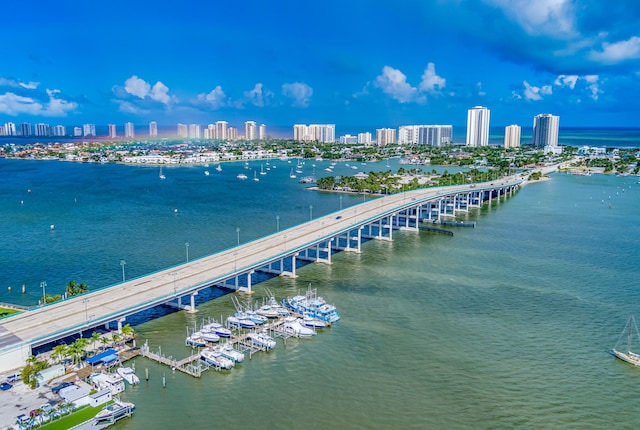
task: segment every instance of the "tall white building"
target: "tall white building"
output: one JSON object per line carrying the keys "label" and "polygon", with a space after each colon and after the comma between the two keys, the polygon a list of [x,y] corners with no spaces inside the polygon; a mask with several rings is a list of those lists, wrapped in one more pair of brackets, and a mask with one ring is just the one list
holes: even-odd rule
{"label": "tall white building", "polygon": [[95,124],[84,124],[83,127],[83,136],[96,136],[96,129]]}
{"label": "tall white building", "polygon": [[398,134],[398,144],[414,144],[438,146],[443,146],[452,142],[452,125],[409,125],[399,127]]}
{"label": "tall white building", "polygon": [[135,128],[133,123],[132,122],[129,122],[125,123],[125,138],[134,138],[135,136]]}
{"label": "tall white building", "polygon": [[157,122],[155,121],[151,121],[149,124],[149,136],[152,137],[157,137],[158,135],[158,131]]}
{"label": "tall white building", "polygon": [[357,142],[357,136],[353,136],[350,134],[346,134],[339,137],[339,143],[342,144],[356,144]]}
{"label": "tall white building", "polygon": [[188,132],[188,127],[186,124],[178,123],[177,126],[177,136],[183,138],[184,138],[188,137],[189,133]]}
{"label": "tall white building", "polygon": [[35,126],[35,135],[38,136],[50,136],[50,128],[49,124],[41,123],[37,123]]}
{"label": "tall white building", "polygon": [[227,127],[226,130],[226,135],[225,139],[233,141],[238,139],[238,129],[234,127]]}
{"label": "tall white building", "polygon": [[190,124],[188,128],[188,137],[193,138],[200,138],[201,136],[201,126],[197,124]]}
{"label": "tall white building", "polygon": [[11,122],[7,122],[4,126],[5,134],[7,136],[16,136],[17,134],[16,126],[15,123]]}
{"label": "tall white building", "polygon": [[381,129],[376,129],[376,141],[377,145],[381,145],[392,144],[396,143],[396,129],[388,128],[383,128]]}
{"label": "tall white building", "polygon": [[372,134],[369,132],[365,132],[363,133],[358,133],[358,138],[357,143],[362,144],[371,144],[372,142]]}
{"label": "tall white building", "polygon": [[487,146],[489,141],[489,132],[490,112],[488,108],[480,106],[476,106],[468,110],[467,129],[467,134],[466,145],[474,147],[483,146]]}
{"label": "tall white building", "polygon": [[52,127],[52,136],[59,137],[67,136],[66,135],[66,127],[62,125],[57,125]]}
{"label": "tall white building", "polygon": [[115,124],[108,124],[108,136],[113,139],[117,137],[116,126]]}
{"label": "tall white building", "polygon": [[267,138],[267,128],[265,124],[261,124],[259,128],[259,140],[266,140]]}
{"label": "tall white building", "polygon": [[533,142],[534,146],[541,147],[549,146],[554,147],[558,146],[559,117],[551,114],[540,114],[534,117],[533,126]]}
{"label": "tall white building", "polygon": [[21,131],[21,135],[25,137],[31,136],[32,134],[32,127],[30,123],[26,122],[20,124]]}
{"label": "tall white building", "polygon": [[332,143],[336,141],[335,136],[335,124],[312,124],[308,125],[300,124],[296,124],[294,127],[294,141],[316,141],[322,143]]}
{"label": "tall white building", "polygon": [[510,125],[505,127],[504,148],[515,148],[520,146],[521,134],[521,127],[518,125]]}
{"label": "tall white building", "polygon": [[251,140],[256,140],[257,134],[257,129],[256,122],[254,121],[246,121],[245,124],[245,139],[248,140],[253,141]]}
{"label": "tall white building", "polygon": [[228,122],[226,121],[217,121],[216,124],[216,132],[214,137],[212,138],[217,139],[224,140],[228,139]]}
{"label": "tall white building", "polygon": [[78,137],[82,136],[83,128],[79,127],[74,127],[73,130],[73,135],[74,137]]}

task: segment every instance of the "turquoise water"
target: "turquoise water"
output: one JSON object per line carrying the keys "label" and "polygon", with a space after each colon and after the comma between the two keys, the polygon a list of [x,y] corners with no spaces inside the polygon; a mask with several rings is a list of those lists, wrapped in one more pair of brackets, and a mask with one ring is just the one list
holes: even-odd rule
{"label": "turquoise water", "polygon": [[[150,380],[128,390],[122,398],[137,403],[136,416],[115,426],[122,429],[171,428],[188,425],[192,428],[232,427],[392,429],[396,428],[637,428],[636,400],[640,390],[640,370],[617,360],[605,352],[616,342],[629,314],[638,312],[638,238],[640,231],[640,186],[636,178],[595,175],[587,178],[555,173],[550,181],[527,185],[512,198],[488,205],[461,218],[477,221],[477,228],[454,228],[454,237],[398,231],[393,242],[372,241],[363,245],[363,254],[337,253],[331,265],[311,264],[299,270],[297,279],[276,278],[255,286],[257,300],[268,286],[279,298],[306,289],[309,283],[339,309],[343,320],[309,340],[289,340],[269,353],[261,353],[229,372],[209,372],[198,380],[138,358],[134,361],[141,378],[148,367]],[[120,258],[127,259],[126,270],[138,275],[183,261],[187,240],[193,257],[234,245],[239,224],[243,241],[275,230],[275,214],[281,214],[281,228],[309,219],[309,204],[316,215],[339,209],[338,195],[304,191],[304,186],[288,180],[289,169],[282,165],[256,183],[235,179],[242,166],[223,165],[223,177],[203,176],[202,167],[166,169],[167,181],[159,181],[155,168],[10,161],[0,160],[0,191],[3,204],[1,242],[3,284],[17,276],[67,280],[69,268],[77,271],[76,281],[114,283],[121,277]],[[185,327],[206,316],[226,316],[232,311],[231,295],[202,304],[196,316],[179,312],[138,325],[139,341],[180,359],[191,352],[183,346]],[[60,207],[60,194],[83,203],[90,207]],[[0,296],[4,302],[21,296],[15,289]],[[357,204],[361,197],[343,196],[343,206]]]}

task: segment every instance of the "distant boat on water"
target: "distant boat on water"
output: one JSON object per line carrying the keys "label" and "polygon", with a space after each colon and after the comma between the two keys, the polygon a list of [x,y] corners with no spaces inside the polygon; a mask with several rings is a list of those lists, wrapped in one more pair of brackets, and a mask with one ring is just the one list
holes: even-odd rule
{"label": "distant boat on water", "polygon": [[237,175],[237,178],[243,180],[247,179],[247,175],[243,173],[241,173]]}
{"label": "distant boat on water", "polygon": [[215,168],[216,171],[221,172],[222,170],[222,168],[220,164],[218,164]]}
{"label": "distant boat on water", "polygon": [[[629,318],[625,327],[611,353],[616,357],[626,362],[640,367],[640,354],[636,353],[632,351],[634,338],[635,337],[636,342],[640,342],[640,338],[637,326],[633,314]],[[619,350],[618,344],[620,344],[622,340],[626,335],[626,347],[623,345],[624,350]]]}
{"label": "distant boat on water", "polygon": [[159,178],[162,180],[166,179],[166,177],[163,173],[162,166],[160,166]]}
{"label": "distant boat on water", "polygon": [[296,178],[296,174],[295,174],[293,169],[291,169],[289,177],[293,179],[295,179]]}

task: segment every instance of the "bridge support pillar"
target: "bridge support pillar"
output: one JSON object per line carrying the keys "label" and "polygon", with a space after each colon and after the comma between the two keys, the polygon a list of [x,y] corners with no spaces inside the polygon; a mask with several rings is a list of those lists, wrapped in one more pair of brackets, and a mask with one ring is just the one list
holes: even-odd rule
{"label": "bridge support pillar", "polygon": [[197,291],[190,294],[190,304],[188,308],[185,307],[185,310],[189,313],[197,313],[198,311],[195,306],[195,296],[199,294],[198,293]]}
{"label": "bridge support pillar", "polygon": [[247,273],[247,287],[242,287],[238,288],[238,290],[243,292],[248,295],[254,294],[255,293],[252,289],[252,274],[255,272],[252,270]]}
{"label": "bridge support pillar", "polygon": [[117,331],[118,333],[122,333],[122,329],[123,323],[126,319],[127,318],[123,317],[117,320]]}

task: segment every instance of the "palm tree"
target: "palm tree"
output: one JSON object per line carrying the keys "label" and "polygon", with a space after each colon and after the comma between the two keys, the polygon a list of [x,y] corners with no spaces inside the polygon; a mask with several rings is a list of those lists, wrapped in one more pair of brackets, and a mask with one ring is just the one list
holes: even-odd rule
{"label": "palm tree", "polygon": [[100,333],[94,331],[91,336],[92,341],[93,339],[93,343],[94,351],[96,348],[96,342],[101,339],[101,337]]}
{"label": "palm tree", "polygon": [[56,362],[61,362],[69,353],[69,347],[65,344],[61,344],[55,346],[51,355],[51,358]]}
{"label": "palm tree", "polygon": [[126,339],[131,339],[135,336],[135,332],[133,328],[129,325],[131,324],[127,324],[122,327],[121,331],[125,338]]}

